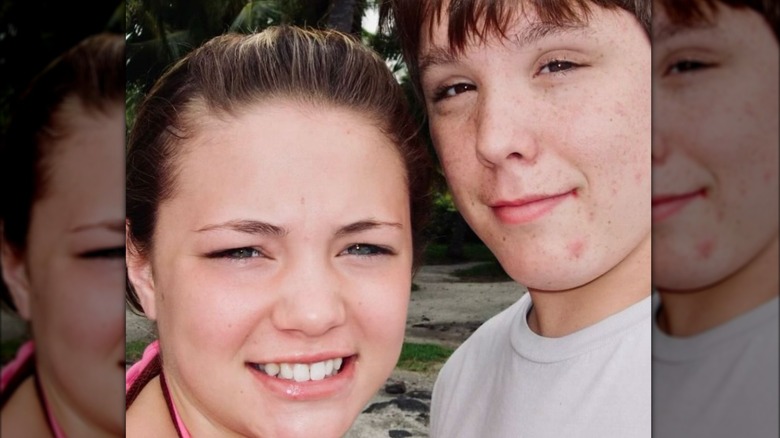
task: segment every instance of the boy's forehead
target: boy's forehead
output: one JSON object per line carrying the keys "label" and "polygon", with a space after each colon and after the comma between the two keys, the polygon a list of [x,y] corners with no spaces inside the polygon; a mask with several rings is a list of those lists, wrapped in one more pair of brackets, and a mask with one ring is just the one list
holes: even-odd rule
{"label": "boy's forehead", "polygon": [[440,5],[438,10],[428,9],[421,25],[419,53],[423,55],[432,49],[437,51],[448,50],[453,55],[460,53],[469,45],[479,45],[494,41],[510,42],[520,46],[525,46],[544,37],[576,33],[586,33],[590,31],[592,23],[590,19],[593,8],[606,9],[596,5],[588,6],[586,10],[581,7],[556,14],[550,11],[540,11],[536,3],[526,0],[508,8],[493,10],[481,9],[465,12],[450,12],[450,1],[436,2],[428,2]]}
{"label": "boy's forehead", "polygon": [[[446,14],[428,20],[421,29],[419,51],[420,58],[418,64],[424,69],[427,57],[447,57],[454,58],[461,54],[469,47],[496,43],[507,44],[521,48],[529,46],[542,39],[559,37],[586,36],[596,33],[591,13],[582,11],[577,17],[562,17],[551,19],[542,16],[529,7],[504,16],[501,22],[483,17],[469,26],[464,26],[454,22],[450,22]],[[614,32],[618,33],[621,29],[615,28]]]}

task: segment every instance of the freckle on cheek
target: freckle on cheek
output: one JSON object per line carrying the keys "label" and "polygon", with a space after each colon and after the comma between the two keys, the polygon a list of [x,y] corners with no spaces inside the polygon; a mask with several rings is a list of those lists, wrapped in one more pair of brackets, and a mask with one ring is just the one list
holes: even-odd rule
{"label": "freckle on cheek", "polygon": [[707,239],[697,244],[696,249],[699,256],[703,259],[708,259],[712,254],[714,250],[715,246],[715,242],[711,239]]}
{"label": "freckle on cheek", "polygon": [[567,245],[567,249],[571,257],[577,259],[581,257],[584,250],[585,244],[583,240],[578,240],[571,242]]}

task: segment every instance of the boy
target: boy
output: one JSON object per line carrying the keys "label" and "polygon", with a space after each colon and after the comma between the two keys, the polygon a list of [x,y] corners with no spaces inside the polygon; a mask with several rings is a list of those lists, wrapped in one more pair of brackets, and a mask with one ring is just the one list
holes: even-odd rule
{"label": "boy", "polygon": [[715,437],[751,436],[776,438],[780,432],[778,425],[778,155],[778,34],[780,15],[776,1],[668,1],[657,1],[653,19],[654,68],[653,221],[653,281],[658,292],[653,332],[653,429],[656,436]]}
{"label": "boy", "polygon": [[507,273],[529,290],[518,302],[483,325],[448,361],[435,384],[431,418],[432,437],[650,437],[650,261],[651,63],[649,35],[649,1],[449,1],[396,0],[382,9],[383,20],[394,22],[413,80],[426,107],[432,138],[457,206],[465,219],[496,256]]}

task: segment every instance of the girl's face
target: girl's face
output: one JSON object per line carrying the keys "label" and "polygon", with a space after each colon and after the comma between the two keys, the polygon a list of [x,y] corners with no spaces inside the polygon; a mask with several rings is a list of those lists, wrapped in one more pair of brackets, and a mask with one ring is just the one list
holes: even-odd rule
{"label": "girl's face", "polygon": [[30,321],[35,342],[38,371],[58,420],[68,433],[86,434],[81,427],[97,428],[119,436],[124,433],[124,397],[121,383],[124,373],[124,291],[125,287],[124,238],[124,107],[118,104],[105,114],[89,113],[74,101],[69,101],[62,113],[69,128],[65,137],[56,141],[46,159],[47,189],[43,198],[35,202],[32,208],[26,252],[21,258],[4,251],[4,273],[21,315]]}
{"label": "girl's face", "polygon": [[160,205],[151,257],[132,275],[146,314],[157,321],[167,380],[174,402],[194,436],[229,432],[249,436],[341,436],[394,369],[402,345],[411,283],[412,247],[408,191],[403,163],[393,144],[370,120],[352,111],[323,106],[307,106],[278,100],[250,107],[234,117],[200,120],[197,134],[186,142],[186,150],[177,160],[174,194]]}

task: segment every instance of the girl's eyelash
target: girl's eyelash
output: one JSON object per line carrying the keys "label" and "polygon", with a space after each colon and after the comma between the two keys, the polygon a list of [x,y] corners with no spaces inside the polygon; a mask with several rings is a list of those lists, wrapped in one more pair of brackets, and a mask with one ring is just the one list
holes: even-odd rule
{"label": "girl's eyelash", "polygon": [[359,244],[354,244],[346,248],[340,255],[353,255],[361,257],[371,257],[383,255],[394,255],[395,253],[392,249],[383,246],[363,243],[357,243]]}
{"label": "girl's eyelash", "polygon": [[235,248],[224,250],[220,250],[216,251],[206,254],[206,257],[211,258],[223,258],[237,260],[242,260],[259,257],[263,257],[264,255],[259,249],[250,247],[243,247],[239,248]]}
{"label": "girl's eyelash", "polygon": [[78,254],[78,257],[84,259],[125,259],[125,246],[118,246],[120,247],[102,248],[88,251]]}

